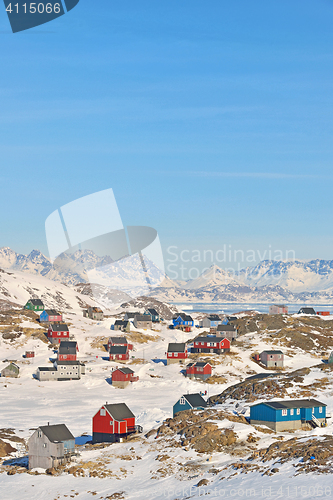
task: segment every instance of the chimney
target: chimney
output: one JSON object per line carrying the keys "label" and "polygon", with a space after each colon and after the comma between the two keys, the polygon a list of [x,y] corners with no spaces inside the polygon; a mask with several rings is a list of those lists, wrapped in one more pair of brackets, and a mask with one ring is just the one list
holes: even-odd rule
{"label": "chimney", "polygon": [[48,427],[50,425],[49,421],[48,423]]}

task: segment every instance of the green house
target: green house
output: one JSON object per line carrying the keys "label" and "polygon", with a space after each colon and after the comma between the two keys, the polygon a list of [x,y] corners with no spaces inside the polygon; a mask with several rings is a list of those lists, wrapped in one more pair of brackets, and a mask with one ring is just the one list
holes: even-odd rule
{"label": "green house", "polygon": [[39,299],[29,299],[24,307],[24,309],[28,310],[37,311],[42,311],[44,310],[44,306],[43,302]]}
{"label": "green house", "polygon": [[13,362],[11,362],[8,366],[1,371],[1,377],[10,377],[17,378],[19,375],[19,367]]}

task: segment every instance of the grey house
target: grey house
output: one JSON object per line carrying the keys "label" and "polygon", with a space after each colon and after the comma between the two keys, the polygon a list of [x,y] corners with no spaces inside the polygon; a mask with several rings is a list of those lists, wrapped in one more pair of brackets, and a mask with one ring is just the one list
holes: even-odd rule
{"label": "grey house", "polygon": [[222,323],[222,321],[220,317],[216,314],[212,314],[207,316],[198,322],[200,327],[209,328],[215,328]]}
{"label": "grey house", "polygon": [[260,353],[259,358],[262,363],[269,368],[283,367],[284,365],[284,356],[283,352],[279,350],[275,351],[271,350],[273,351],[264,351]]}
{"label": "grey house", "polygon": [[135,327],[138,328],[147,329],[151,329],[152,327],[152,320],[150,315],[141,315],[137,314],[134,316],[134,320],[133,322]]}
{"label": "grey house", "polygon": [[89,318],[94,320],[101,321],[104,319],[104,314],[102,310],[98,307],[89,307],[88,309],[84,311],[83,315],[85,316],[83,317],[89,317]]}
{"label": "grey house", "polygon": [[29,454],[29,469],[38,468],[49,469],[47,468],[57,467],[62,464],[69,462],[75,453],[75,438],[64,424],[54,425],[40,426],[32,435],[29,440],[28,446]]}
{"label": "grey house", "polygon": [[135,316],[141,314],[138,312],[126,312],[124,318],[124,320],[129,321],[134,320],[134,318]]}
{"label": "grey house", "polygon": [[14,362],[11,362],[10,364],[1,371],[1,376],[4,377],[8,377],[15,378],[19,377],[19,373],[20,369]]}
{"label": "grey house", "polygon": [[50,367],[38,367],[36,375],[38,380],[41,381],[49,381],[54,380],[54,381],[58,380],[58,374],[57,370],[54,366]]}
{"label": "grey house", "polygon": [[116,320],[114,324],[115,325],[111,325],[111,329],[115,331],[120,331],[129,333],[130,331],[130,321],[126,320]]}
{"label": "grey house", "polygon": [[79,379],[81,378],[82,370],[82,363],[79,361],[61,361],[57,360],[55,363],[55,367],[57,368],[58,376],[58,380],[70,380]]}
{"label": "grey house", "polygon": [[222,325],[222,324],[217,326],[216,332],[216,336],[220,336],[226,338],[231,341],[232,341],[236,339],[238,334],[237,329],[234,325],[226,324],[228,325]]}
{"label": "grey house", "polygon": [[75,380],[79,380],[81,376],[85,374],[85,364],[79,361],[63,361],[55,360],[54,366],[46,367],[38,367],[37,371],[36,376],[39,381],[56,381]]}

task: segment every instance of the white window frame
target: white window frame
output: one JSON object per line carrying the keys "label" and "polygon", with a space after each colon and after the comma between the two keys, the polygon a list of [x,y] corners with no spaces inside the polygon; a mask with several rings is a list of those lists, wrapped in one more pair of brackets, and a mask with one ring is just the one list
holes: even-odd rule
{"label": "white window frame", "polygon": [[106,412],[105,408],[101,408],[100,411],[100,416],[106,416]]}
{"label": "white window frame", "polygon": [[186,401],[184,397],[181,397],[179,401],[180,403],[180,405],[185,405],[186,403]]}
{"label": "white window frame", "polygon": [[300,415],[300,408],[297,408],[297,413],[296,411],[297,415]]}
{"label": "white window frame", "polygon": [[290,409],[290,415],[294,415],[294,409]]}
{"label": "white window frame", "polygon": [[319,413],[323,413],[323,407],[319,407]]}
{"label": "white window frame", "polygon": [[282,416],[287,416],[288,414],[288,410],[286,409],[282,409]]}

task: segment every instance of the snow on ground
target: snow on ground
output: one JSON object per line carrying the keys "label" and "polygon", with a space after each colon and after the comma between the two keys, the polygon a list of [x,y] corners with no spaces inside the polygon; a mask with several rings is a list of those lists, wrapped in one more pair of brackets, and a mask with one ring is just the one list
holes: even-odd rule
{"label": "snow on ground", "polygon": [[[21,368],[20,378],[16,379],[0,379],[0,395],[2,403],[0,413],[1,428],[13,428],[20,437],[28,438],[38,425],[65,423],[77,438],[84,433],[91,434],[92,417],[103,403],[125,402],[136,416],[136,423],[143,426],[144,433],[162,424],[163,420],[172,416],[172,407],[182,394],[205,391],[210,395],[221,393],[227,387],[245,378],[249,369],[261,374],[267,371],[251,360],[252,347],[237,346],[237,342],[232,345],[233,355],[220,356],[221,363],[214,368],[214,373],[226,376],[226,383],[212,385],[186,379],[181,372],[182,367],[176,364],[165,366],[167,346],[169,342],[186,342],[205,330],[197,329],[189,333],[168,329],[166,325],[158,325],[152,331],[142,330],[142,334],[156,338],[148,343],[135,343],[132,355],[143,360],[143,364],[135,364],[130,360],[129,365],[139,377],[139,381],[122,390],[109,385],[111,369],[121,363],[108,361],[106,352],[101,350],[102,340],[120,333],[109,330],[115,318],[108,318],[98,323],[84,317],[77,309],[64,313],[64,320],[70,324],[70,332],[79,343],[79,359],[86,362],[86,375],[77,381],[55,382],[40,382],[32,377],[38,366],[46,366],[55,356],[46,343],[31,337],[23,347],[19,347],[13,342],[2,341],[0,345],[0,360],[15,359]],[[51,500],[72,497],[84,500],[95,498],[161,499],[200,498],[205,494],[207,498],[246,498],[250,496],[257,498],[297,498],[294,489],[303,487],[303,498],[329,497],[324,489],[332,486],[332,480],[326,476],[318,478],[311,475],[295,477],[291,463],[282,465],[279,474],[269,477],[256,473],[236,475],[222,481],[207,471],[233,462],[229,455],[218,453],[211,458],[178,448],[167,452],[177,462],[184,464],[196,462],[201,466],[200,471],[183,477],[176,475],[156,475],[156,479],[151,478],[161,465],[155,458],[161,450],[154,451],[154,439],[146,443],[140,441],[119,443],[102,450],[83,451],[80,460],[91,461],[105,457],[106,468],[111,468],[113,476],[102,479],[91,477],[75,477],[69,474],[56,477],[43,475],[35,476],[27,474],[0,475],[0,500],[21,499]],[[318,364],[318,359],[306,353],[286,357],[287,371]],[[262,433],[249,426],[235,422],[233,429],[243,439],[250,432],[261,437],[263,446],[269,446],[273,441],[273,437]],[[257,350],[278,348],[265,342],[255,334],[244,335]],[[327,428],[314,430],[307,433],[307,437],[332,433],[333,428],[331,423]],[[325,375],[315,370],[305,378],[304,384],[308,384]],[[36,351],[36,358],[26,361],[22,356],[27,349]],[[331,395],[321,396],[321,400],[328,404],[328,413],[332,413]],[[195,486],[199,480],[209,478],[209,484],[199,490]],[[129,461],[121,459],[122,455],[132,453],[141,457]],[[230,421],[219,421],[221,427],[230,427]],[[311,488],[323,487],[322,495],[318,489],[312,494]],[[33,327],[30,321],[25,321],[22,326]],[[302,436],[301,430],[292,436]],[[287,439],[289,433],[279,433]],[[109,496],[119,492],[119,496]],[[301,497],[299,488],[296,493]]]}

